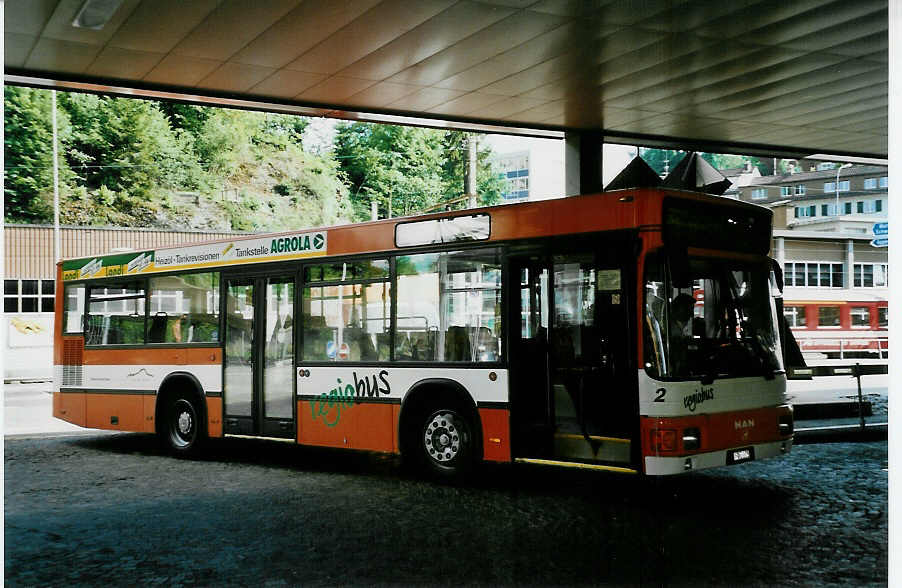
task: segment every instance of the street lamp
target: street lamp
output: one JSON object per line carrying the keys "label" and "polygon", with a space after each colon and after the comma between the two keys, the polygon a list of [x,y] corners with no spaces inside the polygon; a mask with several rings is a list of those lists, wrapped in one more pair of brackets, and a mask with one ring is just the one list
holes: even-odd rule
{"label": "street lamp", "polygon": [[845,168],[850,167],[853,163],[845,163],[838,168],[837,171],[835,185],[836,202],[835,207],[835,213],[837,217],[840,216],[839,199],[839,178],[841,170]]}

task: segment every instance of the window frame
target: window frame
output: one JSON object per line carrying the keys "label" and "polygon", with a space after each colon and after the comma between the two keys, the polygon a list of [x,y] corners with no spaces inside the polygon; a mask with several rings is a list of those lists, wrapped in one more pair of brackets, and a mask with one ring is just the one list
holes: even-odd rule
{"label": "window frame", "polygon": [[[74,281],[70,282],[60,282],[63,288],[63,305],[60,313],[60,317],[63,322],[61,331],[63,335],[84,336],[87,313],[87,297],[88,287],[85,281]],[[79,331],[67,331],[68,322],[66,314],[67,312],[67,303],[68,297],[65,291],[71,287],[78,287],[82,287],[81,297],[82,311],[81,323]]]}
{"label": "window frame", "polygon": [[[56,280],[47,278],[13,278],[9,277],[4,279],[3,308],[5,314],[51,314],[55,312],[56,303],[55,299],[56,285]],[[35,293],[24,293],[24,282],[35,282]],[[33,301],[36,306],[36,310],[24,310],[24,300]],[[43,293],[45,284],[52,284],[53,292],[49,294]],[[15,310],[6,310],[7,301],[15,301]],[[7,293],[6,289],[11,283],[15,283],[15,293]],[[48,310],[44,309],[45,300],[48,300],[53,308]]]}
{"label": "window frame", "polygon": [[[413,367],[426,368],[439,367],[449,369],[499,369],[506,365],[508,346],[505,342],[509,330],[504,325],[507,309],[505,278],[507,270],[508,249],[506,245],[489,241],[481,240],[407,247],[389,251],[310,259],[293,266],[298,272],[298,314],[300,322],[304,320],[303,299],[305,289],[327,285],[355,284],[359,282],[306,281],[306,267],[331,263],[349,263],[377,259],[389,259],[390,330],[390,351],[388,360],[303,360],[304,340],[303,327],[296,329],[296,355],[298,364],[317,367],[360,366]],[[498,252],[499,268],[501,272],[500,292],[502,329],[501,342],[501,351],[494,361],[482,361],[454,362],[433,360],[425,361],[400,360],[396,358],[396,348],[398,289],[397,258],[425,254],[437,254],[479,249],[494,249]],[[385,281],[380,278],[364,280],[375,284]]]}
{"label": "window frame", "polygon": [[[123,276],[122,278],[89,280],[85,281],[85,298],[84,329],[83,333],[85,348],[90,349],[140,348],[147,346],[147,326],[149,307],[148,276]],[[139,283],[143,284],[144,311],[142,329],[142,343],[118,343],[108,344],[88,343],[87,328],[89,323],[91,300],[91,289],[125,288]],[[140,296],[136,296],[131,299],[139,300]]]}
{"label": "window frame", "polygon": [[[784,278],[786,287],[809,288],[819,288],[840,289],[845,288],[848,281],[845,270],[845,264],[841,262],[805,261],[794,261],[784,261]],[[838,285],[834,285],[835,265],[841,266],[842,283]],[[822,275],[829,275],[829,285],[821,285],[821,279]],[[809,284],[809,277],[812,273],[816,276],[817,284]],[[800,270],[804,283],[800,285],[795,282]],[[826,274],[823,273],[822,265],[829,266]],[[791,272],[787,267],[792,265]],[[788,282],[791,275],[792,283]],[[801,265],[801,270],[797,267]]]}
{"label": "window frame", "polygon": [[[816,322],[815,329],[837,330],[842,329],[842,310],[840,305],[832,304],[818,304],[817,309]],[[836,324],[830,325],[821,325],[821,309],[835,309],[836,313]]]}
{"label": "window frame", "polygon": [[[787,325],[791,328],[796,329],[808,329],[807,318],[807,307],[804,305],[791,304],[783,307],[783,313],[784,317],[787,321]],[[792,316],[792,321],[788,321],[788,316]]]}
{"label": "window frame", "polygon": [[[411,250],[404,249],[390,255],[392,268],[392,350],[390,362],[394,365],[405,366],[429,367],[436,366],[453,369],[462,368],[482,369],[492,367],[496,367],[506,364],[509,344],[504,343],[510,331],[505,325],[507,315],[506,289],[512,286],[505,286],[505,278],[507,270],[506,261],[508,253],[507,248],[501,244],[482,241],[468,242],[469,247],[459,247],[457,243],[446,244],[439,248],[434,247]],[[480,249],[494,249],[497,253],[499,265],[500,277],[498,288],[498,293],[500,305],[500,318],[502,326],[500,345],[501,350],[496,359],[488,361],[445,361],[433,360],[425,361],[396,359],[397,307],[399,297],[398,282],[399,275],[396,270],[396,264],[397,258],[428,254],[434,254],[438,255]],[[442,308],[438,307],[438,312],[442,313]]]}
{"label": "window frame", "polygon": [[[383,365],[393,363],[394,328],[392,323],[395,303],[394,288],[394,255],[386,252],[375,254],[360,254],[351,256],[315,258],[295,266],[299,273],[296,296],[298,322],[299,326],[296,330],[296,361],[305,365],[336,366],[355,365]],[[304,310],[304,294],[307,289],[361,285],[366,286],[374,284],[387,284],[389,289],[389,358],[384,360],[342,360],[304,359],[305,345],[304,337],[306,314]],[[307,280],[307,269],[316,266],[346,263],[350,264],[374,260],[388,260],[388,272],[386,277],[357,278],[346,280],[337,279]]]}
{"label": "window frame", "polygon": [[[888,263],[874,262],[853,262],[853,279],[851,283],[853,288],[888,288]],[[876,286],[874,277],[877,273],[873,270],[875,266],[881,266],[883,273],[885,284]],[[864,284],[864,266],[871,266],[871,277],[872,285],[868,286]]]}
{"label": "window frame", "polygon": [[[156,348],[209,347],[221,347],[223,340],[223,309],[224,268],[202,268],[197,270],[164,272],[150,274],[144,277],[146,283],[145,320],[145,333],[143,346]],[[218,282],[215,291],[218,298],[217,311],[217,341],[195,342],[150,342],[148,332],[152,315],[151,281],[155,279],[204,273],[213,274],[218,274]],[[106,348],[110,346],[102,346]]]}
{"label": "window frame", "polygon": [[[871,306],[853,305],[849,305],[849,324],[851,329],[860,330],[871,330],[872,318]],[[855,322],[856,311],[860,311],[865,310],[866,323],[856,325]]]}

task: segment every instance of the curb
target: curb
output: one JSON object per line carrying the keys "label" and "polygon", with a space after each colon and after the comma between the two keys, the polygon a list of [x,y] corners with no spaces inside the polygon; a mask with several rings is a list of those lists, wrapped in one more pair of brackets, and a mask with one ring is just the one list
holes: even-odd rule
{"label": "curb", "polygon": [[39,432],[29,433],[8,434],[4,435],[4,441],[11,441],[31,439],[45,439],[71,437],[106,436],[123,433],[119,431],[110,431],[89,429],[91,430],[75,431]]}
{"label": "curb", "polygon": [[888,439],[888,423],[870,423],[863,429],[858,425],[845,425],[804,429],[796,429],[794,436],[794,444],[805,444],[839,442],[853,442],[884,441]]}

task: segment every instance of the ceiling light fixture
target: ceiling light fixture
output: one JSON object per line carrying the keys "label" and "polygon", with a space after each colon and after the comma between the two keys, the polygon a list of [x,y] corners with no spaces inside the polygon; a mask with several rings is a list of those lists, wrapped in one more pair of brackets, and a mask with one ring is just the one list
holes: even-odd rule
{"label": "ceiling light fixture", "polygon": [[100,30],[107,24],[121,5],[123,0],[86,0],[72,22],[72,27]]}

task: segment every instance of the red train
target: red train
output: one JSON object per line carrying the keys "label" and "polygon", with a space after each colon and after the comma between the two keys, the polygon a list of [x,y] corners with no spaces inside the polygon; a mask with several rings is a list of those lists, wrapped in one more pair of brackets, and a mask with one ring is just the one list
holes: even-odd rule
{"label": "red train", "polygon": [[785,300],[784,305],[784,315],[803,353],[824,359],[886,359],[888,355],[888,301],[797,301]]}

